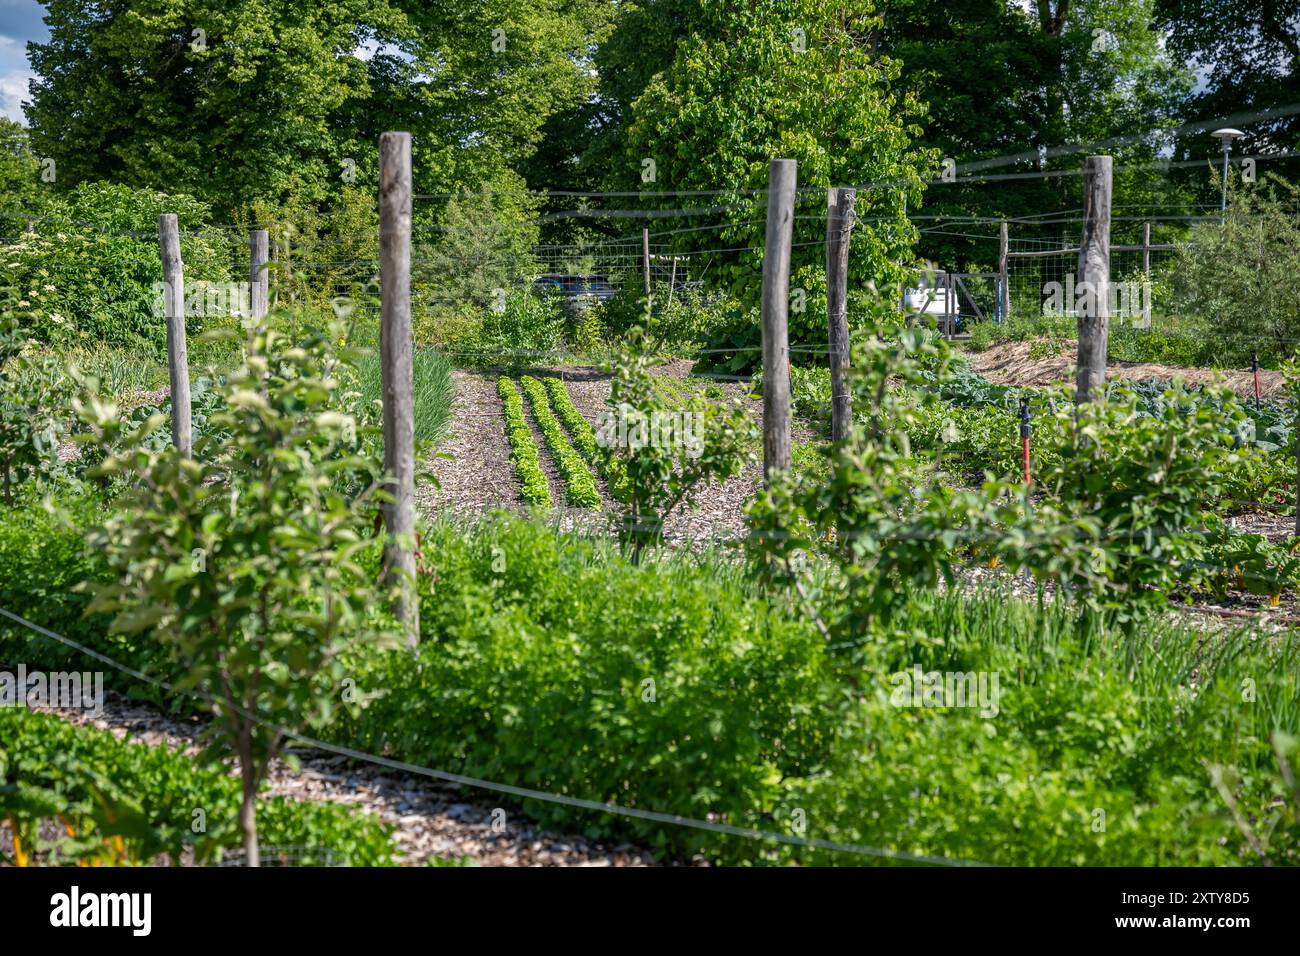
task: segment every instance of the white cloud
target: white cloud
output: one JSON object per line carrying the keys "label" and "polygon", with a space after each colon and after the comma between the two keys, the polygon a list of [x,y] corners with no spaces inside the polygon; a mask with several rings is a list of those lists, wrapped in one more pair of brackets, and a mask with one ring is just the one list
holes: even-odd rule
{"label": "white cloud", "polygon": [[25,124],[25,118],[22,111],[22,101],[28,97],[28,82],[35,76],[32,72],[24,70],[0,73],[0,113],[11,119]]}

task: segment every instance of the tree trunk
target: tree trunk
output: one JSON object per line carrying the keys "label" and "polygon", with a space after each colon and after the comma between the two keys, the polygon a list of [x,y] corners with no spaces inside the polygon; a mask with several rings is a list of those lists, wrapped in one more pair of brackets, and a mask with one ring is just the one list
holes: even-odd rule
{"label": "tree trunk", "polygon": [[257,782],[250,755],[249,761],[241,761],[241,768],[243,772],[243,795],[239,817],[247,866],[252,867],[260,867],[260,858],[255,815],[255,807],[257,792]]}

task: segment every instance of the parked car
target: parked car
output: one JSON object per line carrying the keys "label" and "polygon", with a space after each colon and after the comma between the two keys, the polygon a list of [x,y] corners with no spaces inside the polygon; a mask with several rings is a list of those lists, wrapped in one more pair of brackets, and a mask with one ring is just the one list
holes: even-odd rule
{"label": "parked car", "polygon": [[613,297],[616,291],[614,286],[605,275],[542,274],[534,280],[534,287],[543,291],[552,291],[563,297],[565,307],[576,312]]}

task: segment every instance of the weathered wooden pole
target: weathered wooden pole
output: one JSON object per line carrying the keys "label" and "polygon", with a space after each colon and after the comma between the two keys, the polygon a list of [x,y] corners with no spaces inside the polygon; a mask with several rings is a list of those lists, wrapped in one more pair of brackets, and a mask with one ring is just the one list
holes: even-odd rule
{"label": "weathered wooden pole", "polygon": [[1149,293],[1150,283],[1150,246],[1151,222],[1143,222],[1142,241],[1142,259],[1143,287],[1141,291],[1143,306],[1143,321],[1144,327],[1150,327],[1151,319],[1151,301]]}
{"label": "weathered wooden pole", "polygon": [[1006,322],[1010,314],[1009,271],[1009,234],[1007,221],[1003,220],[1000,224],[999,235],[999,248],[998,271],[999,278],[998,299],[998,309],[999,321]]}
{"label": "weathered wooden pole", "polygon": [[384,579],[399,589],[393,612],[404,628],[408,646],[416,646],[419,635],[419,604],[416,589],[414,473],[413,353],[410,299],[410,244],[412,211],[411,138],[408,132],[385,132],[379,138],[380,180],[379,185],[380,219],[381,319],[380,341],[385,467],[391,501],[383,504],[388,535],[383,557]]}
{"label": "weathered wooden pole", "polygon": [[840,441],[848,436],[851,420],[851,401],[846,374],[850,359],[850,345],[847,312],[847,292],[850,243],[856,202],[856,190],[851,188],[831,188],[828,193],[826,268],[829,358],[832,400],[832,441]]}
{"label": "weathered wooden pole", "polygon": [[790,260],[792,245],[794,198],[797,181],[797,162],[790,159],[775,159],[770,161],[768,199],[762,279],[761,309],[764,417],[763,425],[764,475],[769,481],[775,471],[788,469],[791,462],[790,397],[788,323]]}
{"label": "weathered wooden pole", "polygon": [[174,446],[186,457],[192,456],[191,402],[186,341],[184,283],[177,215],[165,213],[158,216],[160,252],[165,289],[164,293],[171,407],[171,429]]}
{"label": "weathered wooden pole", "polygon": [[250,264],[250,317],[256,320],[266,317],[269,307],[269,275],[266,267],[269,261],[269,235],[267,230],[250,229],[249,234]]}
{"label": "weathered wooden pole", "polygon": [[1109,271],[1112,182],[1112,158],[1108,156],[1089,156],[1084,165],[1083,229],[1078,260],[1077,321],[1078,340],[1076,394],[1076,404],[1087,401],[1104,387],[1106,371],[1109,306]]}
{"label": "weathered wooden pole", "polygon": [[645,294],[648,301],[652,295],[652,287],[650,258],[649,235],[648,228],[643,228],[642,241],[642,251]]}

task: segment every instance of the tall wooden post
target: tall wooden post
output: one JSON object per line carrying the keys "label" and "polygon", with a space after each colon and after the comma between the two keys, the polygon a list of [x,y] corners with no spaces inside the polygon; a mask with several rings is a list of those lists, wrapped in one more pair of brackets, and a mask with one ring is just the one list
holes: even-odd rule
{"label": "tall wooden post", "polygon": [[775,471],[789,469],[791,461],[789,353],[788,336],[789,285],[794,203],[797,180],[797,162],[789,159],[773,159],[769,167],[769,184],[762,280],[761,308],[764,416],[763,431],[765,479],[770,480]]}
{"label": "tall wooden post", "polygon": [[831,188],[828,193],[826,269],[829,355],[832,401],[832,441],[840,441],[848,436],[851,420],[851,397],[849,393],[846,373],[850,360],[850,345],[847,315],[847,289],[850,243],[856,200],[856,190],[851,188]]}
{"label": "tall wooden post", "polygon": [[381,316],[380,344],[385,466],[392,501],[384,505],[388,536],[383,558],[384,579],[399,588],[394,611],[405,632],[408,645],[415,647],[419,636],[419,606],[415,583],[413,352],[410,301],[410,247],[412,204],[411,167],[411,138],[408,132],[385,132],[379,138],[380,179],[379,184],[380,220]]}
{"label": "tall wooden post", "polygon": [[998,309],[999,321],[1005,322],[1009,319],[1010,311],[1009,272],[1009,234],[1007,221],[1003,220],[1000,224],[999,237],[998,282]]}
{"label": "tall wooden post", "polygon": [[1076,404],[1087,401],[1105,384],[1109,311],[1109,268],[1112,183],[1112,158],[1108,156],[1089,156],[1084,165],[1084,220],[1078,262],[1078,336]]}
{"label": "tall wooden post", "polygon": [[642,242],[643,270],[644,275],[645,295],[648,301],[652,295],[652,285],[650,259],[649,238],[649,233],[648,228],[643,228]]}
{"label": "tall wooden post", "polygon": [[256,320],[266,317],[269,307],[269,276],[266,268],[269,260],[269,235],[267,230],[250,229],[249,234],[250,264],[250,317]]}
{"label": "tall wooden post", "polygon": [[1142,239],[1142,259],[1143,287],[1141,291],[1143,306],[1143,321],[1144,327],[1150,328],[1151,318],[1151,303],[1148,291],[1150,282],[1150,246],[1151,222],[1143,222]]}
{"label": "tall wooden post", "polygon": [[173,443],[183,456],[190,457],[192,453],[191,403],[186,342],[184,282],[177,215],[165,213],[158,216],[160,252],[165,290],[164,294],[172,417],[171,426]]}

